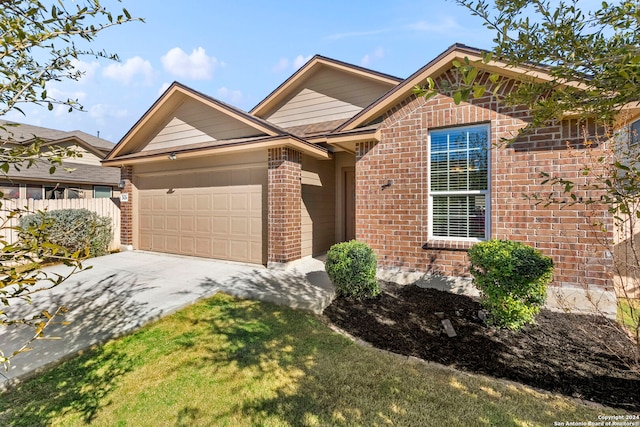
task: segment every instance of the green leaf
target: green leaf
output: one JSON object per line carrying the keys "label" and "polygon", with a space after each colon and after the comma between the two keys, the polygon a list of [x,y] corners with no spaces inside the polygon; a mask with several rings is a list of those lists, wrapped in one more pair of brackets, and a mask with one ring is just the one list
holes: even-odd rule
{"label": "green leaf", "polygon": [[455,104],[458,105],[461,103],[462,99],[462,95],[461,91],[456,91],[453,95],[453,99]]}

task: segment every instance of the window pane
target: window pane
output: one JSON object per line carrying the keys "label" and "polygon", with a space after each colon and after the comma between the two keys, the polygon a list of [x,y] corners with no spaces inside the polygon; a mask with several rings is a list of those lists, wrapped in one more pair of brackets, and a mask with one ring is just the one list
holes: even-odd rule
{"label": "window pane", "polygon": [[68,199],[77,199],[81,198],[81,196],[82,190],[78,189],[70,188],[67,189],[67,193],[66,195]]}
{"label": "window pane", "polygon": [[1,184],[0,185],[0,191],[5,199],[19,199],[20,197],[20,192],[19,185],[17,184],[3,183]]}
{"label": "window pane", "polygon": [[435,131],[430,134],[430,190],[435,191],[455,191],[488,190],[488,126],[476,126],[459,129],[451,129]]}
{"label": "window pane", "polygon": [[640,143],[640,120],[637,120],[631,124],[630,133],[630,140],[631,144],[636,144]]}
{"label": "window pane", "polygon": [[63,199],[65,190],[64,188],[56,187],[45,187],[45,199]]}
{"label": "window pane", "polygon": [[111,187],[105,186],[94,186],[94,198],[108,198],[112,197],[112,191]]}
{"label": "window pane", "polygon": [[41,200],[43,197],[43,190],[41,186],[27,186],[26,189],[26,195],[27,199]]}
{"label": "window pane", "polygon": [[486,195],[474,195],[468,196],[464,195],[462,196],[433,196],[433,205],[432,232],[434,236],[439,237],[485,238],[486,220],[485,222],[486,202]]}

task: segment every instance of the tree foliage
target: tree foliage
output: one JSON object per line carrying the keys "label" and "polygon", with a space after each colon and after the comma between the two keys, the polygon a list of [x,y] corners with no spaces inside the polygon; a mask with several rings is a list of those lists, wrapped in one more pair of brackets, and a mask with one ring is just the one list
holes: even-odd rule
{"label": "tree foliage", "polygon": [[[584,11],[580,9],[578,0],[553,2],[546,0],[498,0],[492,1],[454,0],[481,19],[487,28],[495,32],[494,47],[484,55],[482,62],[487,63],[495,59],[504,62],[507,66],[531,70],[521,76],[521,83],[512,89],[505,100],[512,105],[527,105],[534,116],[530,126],[534,128],[543,126],[568,114],[610,122],[614,121],[623,107],[639,106],[640,66],[640,2],[636,0],[613,3],[602,2],[600,10]],[[483,64],[473,64],[468,61],[454,64],[463,77],[455,89],[454,98],[457,103],[484,95],[485,85],[477,81],[478,69]],[[533,77],[542,68],[552,79],[542,81]],[[434,85],[432,79],[427,85],[425,94],[433,94]],[[493,73],[494,84],[498,77]]]}
{"label": "tree foliage", "polygon": [[[44,106],[51,110],[55,104],[68,106],[70,111],[83,108],[75,99],[56,99],[47,89],[48,83],[62,81],[78,81],[83,73],[75,67],[75,61],[87,56],[112,60],[119,60],[116,54],[81,46],[91,46],[98,34],[107,28],[141,19],[132,17],[125,8],[115,15],[97,0],[62,0],[42,2],[38,0],[0,1],[0,117],[12,110],[21,111],[22,104],[34,104]],[[48,222],[44,221],[34,226],[23,228],[11,226],[11,222],[27,213],[26,209],[10,205],[4,195],[0,194],[0,327],[26,325],[33,328],[33,337],[8,355],[0,347],[0,363],[7,365],[13,356],[28,349],[33,341],[42,337],[46,327],[57,320],[55,316],[65,310],[59,307],[56,312],[38,311],[28,317],[12,317],[9,306],[31,302],[34,294],[57,286],[75,272],[83,268],[82,262],[90,253],[90,247],[71,250],[48,240]],[[6,179],[12,169],[19,170],[40,163],[49,164],[51,174],[62,165],[63,159],[80,155],[72,150],[55,146],[45,152],[39,139],[28,145],[17,144],[13,139],[13,124],[3,124],[0,128],[6,136],[0,146],[0,178]],[[47,273],[41,269],[41,262],[46,259],[63,263],[71,267],[65,275]],[[8,238],[10,233],[18,233],[22,238],[12,243]]]}

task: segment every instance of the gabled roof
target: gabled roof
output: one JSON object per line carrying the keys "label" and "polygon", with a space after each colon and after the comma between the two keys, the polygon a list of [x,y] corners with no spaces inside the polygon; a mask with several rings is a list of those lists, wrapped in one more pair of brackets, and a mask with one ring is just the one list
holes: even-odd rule
{"label": "gabled roof", "polygon": [[[260,118],[253,116],[246,112],[181,84],[175,81],[121,140],[102,162],[106,165],[120,165],[133,162],[152,161],[165,156],[169,153],[182,153],[182,157],[190,157],[225,151],[231,151],[252,146],[264,146],[278,142],[282,145],[294,146],[316,157],[326,158],[331,157],[327,149],[311,144]],[[239,138],[225,139],[170,148],[140,152],[134,150],[147,140],[165,123],[166,118],[187,100],[194,100],[215,110],[234,120],[238,121],[256,130],[254,134]]]}
{"label": "gabled roof", "polygon": [[333,133],[353,130],[361,126],[366,125],[412,94],[413,88],[417,85],[423,84],[427,77],[435,77],[450,69],[454,60],[462,60],[466,57],[472,62],[476,63],[478,67],[511,78],[521,78],[525,75],[529,78],[540,81],[548,81],[553,80],[547,69],[541,66],[519,67],[513,67],[500,60],[493,60],[486,64],[482,63],[483,55],[486,51],[459,44],[454,44],[441,54],[407,78],[373,103],[335,129]]}
{"label": "gabled roof", "polygon": [[102,159],[115,145],[109,141],[86,133],[78,130],[70,131],[64,131],[15,122],[0,120],[0,141],[5,141],[16,144],[29,144],[33,142],[37,139],[41,140],[43,146],[56,145],[68,142],[72,142],[81,146]]}
{"label": "gabled roof", "polygon": [[283,100],[299,87],[314,73],[319,69],[323,67],[327,67],[345,72],[371,80],[386,84],[391,87],[396,85],[403,80],[400,78],[344,62],[329,58],[319,55],[315,55],[305,64],[253,108],[249,113],[257,117],[263,117]]}
{"label": "gabled roof", "polygon": [[147,139],[163,123],[163,119],[187,99],[193,99],[210,107],[222,113],[255,129],[257,134],[273,136],[284,134],[283,130],[268,122],[253,116],[237,108],[176,82],[174,82],[127,133],[107,156],[106,161],[112,160],[122,154],[131,154],[125,150],[129,145],[138,143]]}

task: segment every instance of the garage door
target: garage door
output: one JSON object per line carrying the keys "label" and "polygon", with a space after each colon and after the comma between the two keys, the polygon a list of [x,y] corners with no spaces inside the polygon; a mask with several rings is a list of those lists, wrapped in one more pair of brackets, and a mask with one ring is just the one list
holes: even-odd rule
{"label": "garage door", "polygon": [[192,173],[187,176],[144,176],[137,179],[139,191],[138,236],[140,249],[162,252],[254,263],[263,263],[263,185],[266,180],[266,169],[240,169]]}

